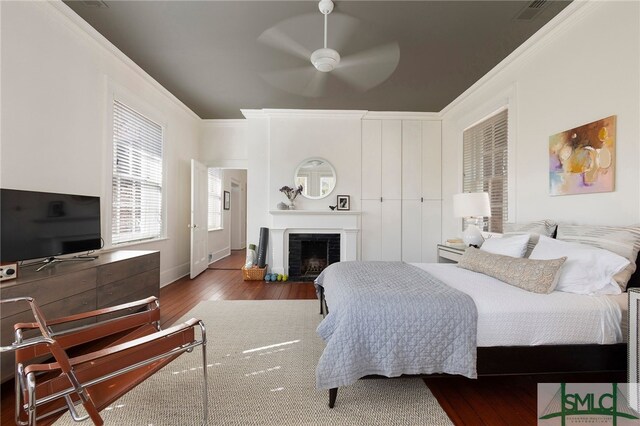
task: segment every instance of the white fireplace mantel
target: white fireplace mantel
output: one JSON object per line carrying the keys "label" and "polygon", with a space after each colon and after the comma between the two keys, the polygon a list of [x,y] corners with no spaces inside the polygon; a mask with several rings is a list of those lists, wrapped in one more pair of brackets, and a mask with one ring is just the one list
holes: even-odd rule
{"label": "white fireplace mantel", "polygon": [[358,254],[358,235],[360,228],[360,221],[361,211],[324,211],[302,210],[274,210],[269,212],[271,217],[270,238],[272,253],[272,272],[280,274],[288,274],[289,234],[302,233],[333,233],[340,234],[340,261],[357,260]]}

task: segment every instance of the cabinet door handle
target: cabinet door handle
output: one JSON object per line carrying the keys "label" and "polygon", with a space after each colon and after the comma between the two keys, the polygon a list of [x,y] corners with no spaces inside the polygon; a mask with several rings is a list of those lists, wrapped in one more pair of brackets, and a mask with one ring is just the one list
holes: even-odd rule
{"label": "cabinet door handle", "polygon": [[380,202],[383,202],[383,197],[380,197]]}
{"label": "cabinet door handle", "polygon": [[424,198],[422,196],[421,198],[421,202],[424,202]]}

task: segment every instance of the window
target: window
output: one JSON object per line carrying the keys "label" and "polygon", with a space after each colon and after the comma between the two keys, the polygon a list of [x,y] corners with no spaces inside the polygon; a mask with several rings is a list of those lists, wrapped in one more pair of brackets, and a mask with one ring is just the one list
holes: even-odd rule
{"label": "window", "polygon": [[113,107],[113,163],[112,186],[112,245],[158,238],[163,235],[163,127],[115,99]]}
{"label": "window", "polygon": [[507,221],[508,205],[508,139],[507,135],[508,111],[506,109],[463,131],[463,192],[488,192],[490,200],[492,217],[488,218],[488,232],[502,232],[503,223]]}
{"label": "window", "polygon": [[222,228],[222,191],[223,171],[219,168],[208,168],[208,229],[210,230]]}
{"label": "window", "polygon": [[309,190],[307,186],[308,181],[308,177],[306,176],[302,176],[298,175],[295,179],[295,183],[296,187],[302,185],[305,190],[305,192],[308,192]]}

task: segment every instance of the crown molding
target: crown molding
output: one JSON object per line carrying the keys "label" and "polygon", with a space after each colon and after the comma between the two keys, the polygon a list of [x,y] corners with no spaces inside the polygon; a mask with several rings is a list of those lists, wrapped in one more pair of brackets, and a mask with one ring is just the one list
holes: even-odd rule
{"label": "crown molding", "polygon": [[62,18],[63,25],[85,39],[93,42],[122,63],[157,90],[176,106],[192,118],[199,120],[202,119],[174,95],[152,77],[138,65],[83,19],[68,6],[59,0],[45,1],[33,2],[53,13]]}
{"label": "crown molding", "polygon": [[204,119],[201,121],[203,127],[214,127],[218,128],[220,127],[237,128],[246,127],[247,123],[246,119]]}
{"label": "crown molding", "polygon": [[320,118],[343,119],[361,119],[368,112],[364,110],[323,110],[289,109],[263,109],[265,115],[271,118]]}
{"label": "crown molding", "polygon": [[393,111],[368,111],[363,117],[364,120],[380,120],[389,119],[412,120],[441,120],[441,114],[436,112],[415,112]]}
{"label": "crown molding", "polygon": [[361,119],[368,112],[364,110],[324,110],[290,109],[241,109],[241,111],[246,118],[307,118],[340,119]]}
{"label": "crown molding", "polygon": [[241,113],[244,115],[245,119],[261,118],[265,118],[266,117],[263,111],[264,110],[256,109],[241,109]]}
{"label": "crown molding", "polygon": [[517,61],[522,60],[538,51],[549,43],[560,34],[566,31],[570,25],[578,22],[586,13],[594,8],[600,3],[607,3],[596,0],[575,0],[564,9],[498,64],[439,112],[441,118],[472,95],[483,86],[505,70],[508,66]]}

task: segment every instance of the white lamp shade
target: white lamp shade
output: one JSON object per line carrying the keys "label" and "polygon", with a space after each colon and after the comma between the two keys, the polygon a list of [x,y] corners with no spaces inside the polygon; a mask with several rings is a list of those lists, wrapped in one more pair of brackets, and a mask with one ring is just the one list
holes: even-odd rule
{"label": "white lamp shade", "polygon": [[487,192],[480,192],[478,193],[461,193],[453,195],[453,212],[455,217],[490,217],[491,213],[489,195]]}

